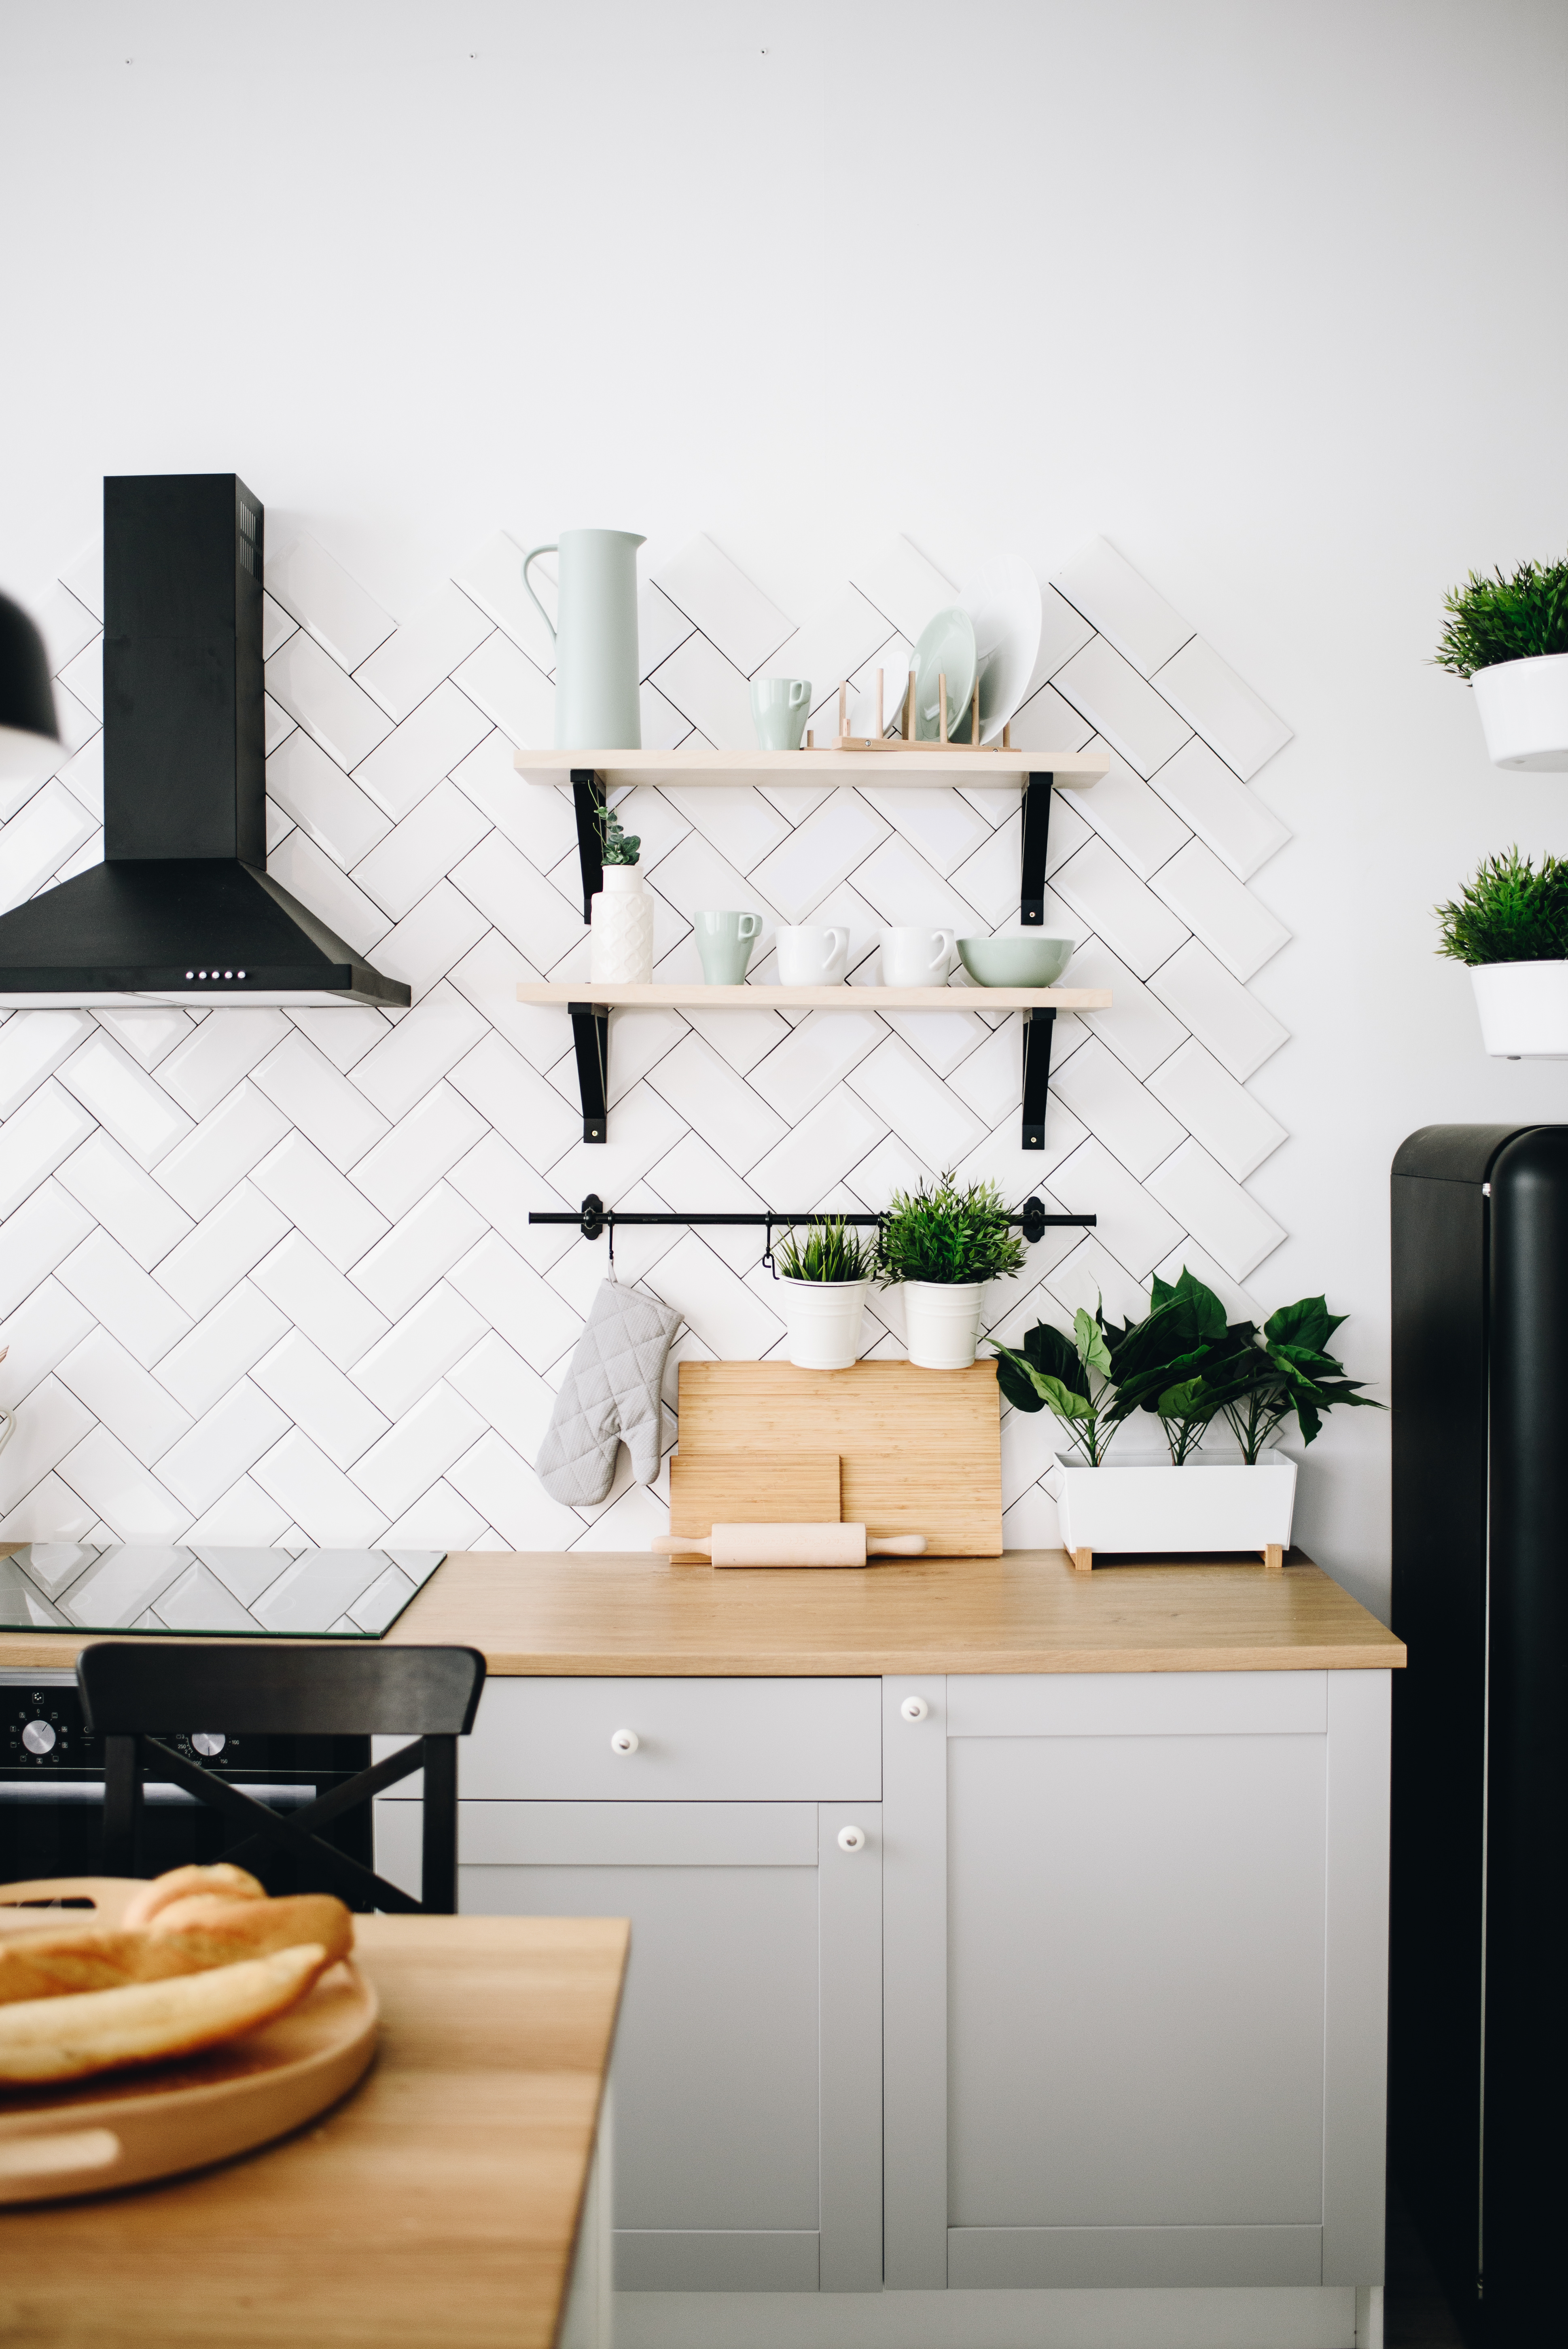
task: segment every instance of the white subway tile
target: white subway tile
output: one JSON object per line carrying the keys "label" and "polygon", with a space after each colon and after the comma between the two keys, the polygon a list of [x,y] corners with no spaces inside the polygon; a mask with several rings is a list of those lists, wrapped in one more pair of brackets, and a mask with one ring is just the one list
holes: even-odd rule
{"label": "white subway tile", "polygon": [[104,1324],[144,1367],[150,1367],[191,1330],[191,1317],[136,1263],[103,1227],[97,1227],[57,1269],[61,1283]]}
{"label": "white subway tile", "polygon": [[693,731],[690,722],[648,681],[639,687],[639,734],[643,750],[669,750],[688,740]]}
{"label": "white subway tile", "polygon": [[1143,1081],[1183,1042],[1186,1031],[1153,993],[1140,981],[1102,940],[1092,937],[1078,949],[1062,978],[1063,986],[1109,989],[1113,999],[1110,1009],[1078,1014],[1085,1027],[1106,1042],[1134,1075]]}
{"label": "white subway tile", "polygon": [[188,1013],[173,1007],[149,1006],[140,1009],[98,1009],[93,1015],[144,1071],[152,1071],[194,1031],[197,1024]]}
{"label": "white subway tile", "polygon": [[1052,585],[1144,676],[1149,678],[1193,636],[1192,628],[1103,537],[1091,542],[1066,567],[1053,575]]}
{"label": "white subway tile", "polygon": [[487,1335],[484,1317],[443,1280],[428,1291],[384,1337],[354,1363],[353,1379],[388,1418],[397,1423],[453,1365],[470,1354]]}
{"label": "white subway tile", "polygon": [[651,683],[715,748],[738,751],[758,747],[747,676],[704,634],[693,633],[658,669]]}
{"label": "white subway tile", "polygon": [[[1048,756],[1081,750],[1094,739],[1095,727],[1049,683],[1038,687],[1010,721],[1010,740],[1015,749],[1041,754],[1042,769]],[[1092,641],[1092,632],[1087,633],[1085,641]]]}
{"label": "white subway tile", "polygon": [[264,739],[264,756],[269,760],[295,730],[295,720],[268,694],[263,695]]}
{"label": "white subway tile", "polygon": [[102,1328],[97,1328],[58,1364],[58,1380],[149,1468],[191,1428],[191,1418],[160,1383],[145,1370]]}
{"label": "white subway tile", "polygon": [[263,589],[262,646],[263,661],[269,658],[294,631],[298,624],[290,614]]}
{"label": "white subway tile", "polygon": [[573,903],[550,884],[509,841],[493,832],[452,870],[450,880],[537,969],[547,969],[585,936],[580,903]]}
{"label": "white subway tile", "polygon": [[192,1131],[192,1121],[178,1107],[156,1079],[141,1069],[102,1031],[97,1030],[60,1070],[59,1081],[142,1167],[151,1167]]}
{"label": "white subway tile", "polygon": [[159,1065],[157,1081],[191,1118],[203,1119],[264,1056],[288,1037],[289,1022],[278,1009],[263,1007],[252,1009],[230,1009],[207,1016]]}
{"label": "white subway tile", "polygon": [[[190,1515],[160,1482],[100,1424],[57,1464],[60,1479],[108,1523],[122,1544],[152,1546],[177,1543]],[[123,1578],[144,1571],[141,1561],[114,1558],[90,1569],[66,1595],[63,1610],[79,1623],[103,1629],[108,1621],[128,1627],[181,1567],[177,1559],[133,1585]]]}
{"label": "white subway tile", "polygon": [[[45,1477],[0,1519],[0,1541],[17,1542],[32,1540],[86,1544],[97,1519],[97,1512],[87,1506],[52,1473]],[[40,1598],[34,1619],[41,1628],[67,1628],[65,1618]]]}
{"label": "white subway tile", "polygon": [[539,746],[554,742],[554,687],[540,668],[500,631],[490,636],[454,673],[452,681],[492,724],[502,730],[516,747]]}
{"label": "white subway tile", "polygon": [[1052,1188],[1068,1212],[1092,1212],[1097,1216],[1096,1236],[1102,1247],[1134,1278],[1145,1281],[1152,1267],[1180,1239],[1181,1228],[1161,1205],[1156,1178],[1141,1185],[1101,1143],[1090,1137],[1056,1168],[1050,1178]]}
{"label": "white subway tile", "polygon": [[1245,782],[1291,739],[1291,730],[1202,637],[1195,637],[1158,671],[1154,681],[1160,692]]}
{"label": "white subway tile", "polygon": [[603,1145],[577,1142],[547,1169],[553,1186],[573,1206],[591,1190],[611,1200],[622,1199],[682,1135],[682,1123],[645,1081],[624,1098],[610,1125],[607,1140]]}
{"label": "white subway tile", "polygon": [[269,859],[269,872],[277,881],[360,956],[368,956],[389,926],[387,916],[297,827]]}
{"label": "white subway tile", "polygon": [[370,1007],[346,1006],[342,1008],[304,1006],[290,1010],[289,1019],[340,1071],[348,1070],[385,1036],[393,1022],[385,1015]]}
{"label": "white subway tile", "polygon": [[1241,1282],[1287,1237],[1280,1226],[1194,1141],[1189,1141],[1150,1177],[1149,1189],[1210,1253],[1232,1278]]}
{"label": "white subway tile", "polygon": [[157,1377],[191,1414],[200,1416],[287,1332],[286,1318],[248,1281],[242,1281],[157,1363]]}
{"label": "white subway tile", "polygon": [[1057,674],[1052,685],[1140,774],[1147,777],[1171,756],[1189,737],[1190,728],[1104,637],[1095,638]]}
{"label": "white subway tile", "polygon": [[290,1231],[257,1267],[253,1278],[255,1286],[341,1370],[346,1370],[385,1337],[389,1326],[385,1316],[299,1231]]}
{"label": "white subway tile", "polygon": [[855,887],[887,925],[942,925],[966,936],[986,928],[954,881],[943,879],[903,839],[895,834],[884,842],[855,871]]}
{"label": "white subway tile", "polygon": [[384,1235],[387,1221],[301,1133],[294,1131],[254,1168],[253,1182],[294,1224],[303,1230],[339,1270],[347,1270]]}
{"label": "white subway tile", "polygon": [[103,716],[102,636],[100,632],[57,674],[57,682],[77,698],[101,726]]}
{"label": "white subway tile", "polygon": [[227,1630],[244,1634],[253,1632],[253,1619],[204,1563],[195,1562],[158,1595],[156,1607],[151,1610],[157,1622],[173,1631],[212,1633]]}
{"label": "white subway tile", "polygon": [[0,1118],[9,1119],[28,1096],[51,1075],[92,1030],[93,1022],[85,1013],[67,1009],[42,1009],[15,1015],[0,1027]]}
{"label": "white subway tile", "polygon": [[449,1470],[446,1481],[480,1510],[507,1541],[519,1547],[564,1547],[583,1533],[583,1519],[547,1495],[533,1471],[502,1438],[492,1431],[482,1436],[473,1448]]}
{"label": "white subway tile", "polygon": [[[542,619],[523,582],[523,558],[528,547],[499,531],[455,568],[453,577],[459,588],[546,673],[553,668],[556,660],[552,626]],[[552,615],[555,609],[555,557],[552,553],[530,570],[530,583]]]}
{"label": "white subway tile", "polygon": [[284,710],[312,735],[342,770],[352,771],[391,730],[390,721],[377,706],[303,628],[282,646],[265,667],[266,690]]}
{"label": "white subway tile", "polygon": [[458,1394],[440,1381],[402,1417],[393,1431],[355,1464],[353,1477],[390,1516],[399,1516],[485,1433],[485,1421]]}
{"label": "white subway tile", "polygon": [[[446,880],[441,880],[376,945],[376,966],[387,976],[406,981],[418,1003],[489,931],[486,916]],[[520,958],[509,949],[513,997],[521,976]]]}
{"label": "white subway tile", "polygon": [[[1009,1118],[1021,1119],[1022,1070],[1022,1022],[1005,1019],[946,1079],[952,1090],[975,1113],[987,1132]],[[1053,1040],[1052,1076],[1054,1083],[1060,1062]]]}
{"label": "white subway tile", "polygon": [[8,1351],[0,1372],[0,1405],[14,1411],[28,1393],[93,1328],[91,1315],[52,1278],[44,1278],[14,1312],[5,1315],[1,1335]]}
{"label": "white subway tile", "polygon": [[[467,1502],[442,1478],[417,1499],[410,1507],[382,1537],[380,1547],[440,1547],[451,1552],[469,1550],[487,1529],[482,1513]],[[415,1585],[396,1568],[367,1591],[350,1612],[366,1629],[380,1630],[384,1615],[392,1620],[414,1592]],[[394,1597],[393,1576],[403,1589]]]}
{"label": "white subway tile", "polygon": [[1147,882],[1192,835],[1161,797],[1112,751],[1109,771],[1091,790],[1078,794],[1077,812]]}
{"label": "white subway tile", "polygon": [[531,1226],[527,1221],[530,1209],[562,1213],[569,1208],[567,1200],[513,1150],[498,1133],[490,1132],[450,1170],[449,1180],[490,1226],[539,1270],[546,1270],[573,1245],[573,1235],[564,1227]]}
{"label": "white subway tile", "polygon": [[1007,1199],[1023,1199],[1042,1182],[1052,1179],[1054,1167],[1084,1143],[1086,1130],[1067,1106],[1053,1095],[1048,1103],[1043,1148],[1025,1150],[1021,1138],[1021,1076],[1020,1072],[1020,1104],[967,1157],[960,1161],[956,1170],[960,1182],[994,1181]]}
{"label": "white subway tile", "polygon": [[5,1223],[5,1247],[0,1252],[0,1315],[8,1315],[92,1229],[91,1216],[54,1180],[40,1184]]}
{"label": "white subway tile", "polygon": [[50,676],[58,677],[94,637],[101,635],[102,619],[62,582],[55,582],[45,596],[31,607],[32,616],[44,637]]}
{"label": "white subway tile", "polygon": [[485,1023],[470,1004],[444,983],[407,1013],[351,1071],[351,1081],[388,1121],[399,1120],[486,1034]]}
{"label": "white subway tile", "polygon": [[355,669],[355,680],[371,695],[395,721],[401,721],[490,634],[491,622],[453,583],[448,583]]}
{"label": "white subway tile", "polygon": [[1053,1077],[1057,1095],[1136,1178],[1142,1179],[1185,1138],[1184,1128],[1104,1045],[1093,1038]]}
{"label": "white subway tile", "polygon": [[369,853],[390,829],[388,817],[302,729],[294,729],[266,761],[266,787],[270,797],[340,866],[352,866]]}
{"label": "white subway tile", "polygon": [[46,782],[0,833],[0,912],[9,910],[27,899],[94,835],[94,818],[57,780]]}
{"label": "white subway tile", "polygon": [[248,1182],[241,1182],[158,1265],[156,1278],[182,1308],[195,1318],[209,1312],[288,1231],[287,1220]]}
{"label": "white subway tile", "polygon": [[661,564],[652,579],[663,594],[745,677],[756,672],[793,634],[793,623],[704,534],[697,534],[672,559]]}
{"label": "white subway tile", "polygon": [[985,1133],[981,1121],[916,1056],[901,1039],[892,1037],[856,1068],[847,1081],[851,1090],[891,1129],[896,1130],[928,1162],[946,1167],[977,1146]]}
{"label": "white subway tile", "polygon": [[[562,1356],[580,1334],[582,1323],[542,1278],[492,1231],[453,1268],[450,1283],[536,1371],[542,1371]],[[494,1511],[487,1508],[486,1515],[493,1522]],[[486,1506],[477,1495],[476,1506]]]}
{"label": "white subway tile", "polygon": [[99,722],[85,703],[57,678],[53,688],[58,737],[61,747],[58,763],[62,766],[91,739]]}
{"label": "white subway tile", "polygon": [[721,1359],[756,1360],[764,1356],[778,1340],[783,1327],[782,1312],[771,1309],[694,1231],[663,1256],[646,1277],[644,1285],[681,1315],[690,1329]]}
{"label": "white subway tile", "polygon": [[[103,823],[103,737],[101,731],[95,735],[57,770],[57,779],[86,811],[96,828]],[[87,854],[85,843],[78,855]]]}
{"label": "white subway tile", "polygon": [[265,590],[313,636],[342,668],[352,670],[393,633],[394,621],[334,555],[320,542],[298,527],[274,519],[267,527],[265,553]]}
{"label": "white subway tile", "polygon": [[915,549],[903,535],[891,533],[883,540],[863,551],[851,567],[851,579],[871,604],[913,644],[936,612],[958,600],[955,585]]}
{"label": "white subway tile", "polygon": [[473,802],[449,781],[440,781],[410,813],[354,868],[354,881],[390,915],[400,920],[491,828]]}
{"label": "white subway tile", "polygon": [[92,1430],[92,1413],[53,1375],[41,1381],[34,1390],[26,1412],[18,1415],[14,1434],[0,1459],[0,1509],[11,1510]]}
{"label": "white subway tile", "polygon": [[1196,1041],[1191,1039],[1149,1079],[1150,1092],[1167,1104],[1229,1174],[1242,1182],[1286,1138],[1285,1129]]}
{"label": "white subway tile", "polygon": [[[353,779],[394,822],[399,822],[491,731],[471,700],[449,681],[438,687],[355,771]],[[429,878],[438,878],[439,865]]]}
{"label": "white subway tile", "polygon": [[314,1143],[341,1171],[346,1171],[388,1132],[388,1123],[348,1078],[341,1074],[299,1030],[292,1029],[286,1040],[253,1071],[252,1081],[293,1124],[307,1133]]}
{"label": "white subway tile", "polygon": [[353,1181],[382,1213],[394,1220],[407,1212],[455,1163],[486,1136],[486,1121],[446,1081],[437,1085],[353,1167]]}
{"label": "white subway tile", "polygon": [[[1047,1276],[1047,1287],[1061,1309],[1060,1323],[1068,1325],[1078,1309],[1093,1312],[1099,1304],[1109,1320],[1137,1321],[1150,1309],[1148,1279],[1133,1278],[1092,1233]],[[1043,1318],[1054,1320],[1057,1317],[1047,1313]]]}
{"label": "white subway tile", "polygon": [[387,1432],[387,1421],[332,1362],[296,1329],[254,1366],[250,1378],[338,1467],[346,1469]]}
{"label": "white subway tile", "polygon": [[872,1013],[812,1013],[749,1071],[748,1084],[787,1123],[795,1124],[885,1040],[886,1029]]}
{"label": "white subway tile", "polygon": [[[811,684],[810,707],[813,713],[830,700],[836,730],[836,697],[840,681],[848,681],[896,637],[894,626],[856,586],[845,585],[832,605],[786,639],[764,664],[767,675],[807,679]],[[891,674],[884,679],[884,716],[891,719],[894,680]]]}
{"label": "white subway tile", "polygon": [[193,1513],[211,1509],[262,1454],[287,1434],[289,1423],[284,1412],[248,1379],[242,1379],[179,1441],[156,1460],[160,1480]]}
{"label": "white subway tile", "polygon": [[[986,818],[955,790],[899,785],[863,788],[855,794],[894,827],[904,839],[937,872],[947,876],[994,836]],[[838,793],[828,814],[830,823],[849,793]]]}
{"label": "white subway tile", "polygon": [[[515,767],[513,744],[499,729],[492,729],[471,752],[452,770],[450,781],[519,848],[536,869],[546,872],[577,846],[573,797],[569,786],[551,788],[526,784]],[[627,830],[638,830],[636,821],[628,821]],[[656,792],[645,795],[660,804]]]}
{"label": "white subway tile", "polygon": [[1289,931],[1200,841],[1193,840],[1155,875],[1151,886],[1185,924],[1239,979],[1247,980],[1289,940]]}
{"label": "white subway tile", "polygon": [[440,1182],[354,1268],[353,1280],[389,1319],[398,1319],[483,1237],[483,1220],[449,1185]]}
{"label": "white subway tile", "polygon": [[1057,871],[1054,886],[1061,897],[1140,978],[1146,979],[1182,945],[1188,933],[1165,905],[1130,870],[1105,843],[1096,839]]}
{"label": "white subway tile", "polygon": [[[272,1548],[289,1526],[290,1515],[247,1475],[238,1479],[187,1529],[183,1543],[198,1552],[206,1545],[231,1553],[237,1547]],[[206,1568],[218,1579],[212,1566]]]}
{"label": "white subway tile", "polygon": [[1243,882],[1291,838],[1286,827],[1196,735],[1151,780],[1153,788]]}
{"label": "white subway tile", "polygon": [[288,1512],[311,1542],[324,1546],[360,1547],[377,1543],[386,1525],[385,1516],[298,1427],[254,1464],[253,1479]]}
{"label": "white subway tile", "polygon": [[58,1179],[99,1224],[107,1227],[144,1269],[150,1269],[192,1229],[191,1220],[108,1133],[99,1130],[59,1168]]}
{"label": "white subway tile", "polygon": [[[247,1081],[235,1086],[202,1118],[191,1133],[160,1163],[157,1179],[190,1215],[198,1218],[208,1213],[287,1132],[286,1123],[273,1104]],[[236,1021],[246,1015],[225,1012],[212,1018]]]}
{"label": "white subway tile", "polygon": [[[717,789],[673,785],[665,785],[659,796],[682,813],[708,843],[739,873],[748,873],[789,837],[790,827],[761,794],[751,788]],[[616,808],[625,830],[635,832],[634,813]],[[652,865],[651,843],[645,843],[643,858]]]}
{"label": "white subway tile", "polygon": [[748,1184],[769,1204],[790,1213],[810,1206],[869,1153],[884,1133],[883,1121],[845,1084],[839,1084],[794,1126],[774,1151],[748,1169]]}
{"label": "white subway tile", "polygon": [[782,1139],[787,1129],[783,1121],[748,1084],[732,1073],[699,1036],[693,1034],[660,1061],[647,1082],[690,1128],[703,1127],[723,1138],[726,1154],[734,1165],[743,1171]]}
{"label": "white subway tile", "polygon": [[448,1381],[504,1439],[525,1457],[534,1456],[546,1431],[554,1403],[554,1392],[492,1330],[449,1371]]}

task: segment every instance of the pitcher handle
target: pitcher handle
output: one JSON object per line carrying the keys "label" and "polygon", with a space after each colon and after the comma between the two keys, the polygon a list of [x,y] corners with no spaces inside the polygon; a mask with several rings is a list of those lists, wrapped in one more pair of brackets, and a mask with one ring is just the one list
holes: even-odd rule
{"label": "pitcher handle", "polygon": [[531,563],[545,553],[558,551],[558,542],[536,546],[525,554],[522,564],[522,583],[526,592],[539,612],[552,636],[552,643],[557,642],[557,632],[545,609],[531,585],[528,574]]}

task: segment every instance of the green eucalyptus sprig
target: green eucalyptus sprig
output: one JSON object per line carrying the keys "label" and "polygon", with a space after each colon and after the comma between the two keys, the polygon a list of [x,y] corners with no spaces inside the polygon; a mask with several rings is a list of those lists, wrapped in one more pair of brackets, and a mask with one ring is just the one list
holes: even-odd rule
{"label": "green eucalyptus sprig", "polygon": [[606,805],[600,805],[598,816],[602,835],[602,863],[606,865],[634,866],[638,862],[641,843],[640,836],[625,833],[615,812]]}
{"label": "green eucalyptus sprig", "polygon": [[1443,601],[1448,618],[1434,663],[1468,682],[1476,671],[1510,661],[1568,651],[1568,558],[1544,565],[1527,561],[1509,578],[1499,567],[1491,578],[1470,572],[1465,585],[1450,590]]}
{"label": "green eucalyptus sprig", "polygon": [[1515,847],[1483,861],[1457,899],[1436,909],[1440,926],[1439,953],[1473,967],[1499,963],[1568,959],[1568,862],[1546,854],[1539,869]]}

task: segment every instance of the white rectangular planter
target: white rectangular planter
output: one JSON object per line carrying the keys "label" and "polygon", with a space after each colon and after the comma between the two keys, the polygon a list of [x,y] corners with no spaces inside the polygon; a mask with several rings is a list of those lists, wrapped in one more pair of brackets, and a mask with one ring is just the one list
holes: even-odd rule
{"label": "white rectangular planter", "polygon": [[1167,1552],[1259,1551],[1269,1567],[1280,1567],[1290,1539],[1297,1464],[1277,1450],[1265,1451],[1255,1467],[1191,1462],[1180,1468],[1156,1464],[1093,1468],[1056,1459],[1041,1482],[1058,1505],[1062,1540],[1078,1571],[1089,1571],[1095,1552]]}

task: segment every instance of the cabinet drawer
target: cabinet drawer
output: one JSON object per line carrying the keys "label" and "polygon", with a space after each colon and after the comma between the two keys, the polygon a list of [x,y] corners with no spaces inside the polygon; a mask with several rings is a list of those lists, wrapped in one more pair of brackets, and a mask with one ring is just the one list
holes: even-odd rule
{"label": "cabinet drawer", "polygon": [[[877,1800],[881,1793],[881,1682],[859,1679],[682,1679],[656,1678],[491,1679],[486,1683],[472,1734],[459,1745],[460,1789],[467,1799],[732,1802]],[[629,1751],[617,1750],[611,1741],[624,1731],[637,1741]]]}

